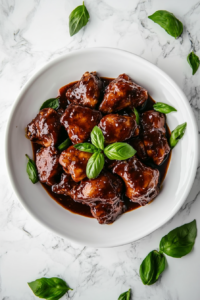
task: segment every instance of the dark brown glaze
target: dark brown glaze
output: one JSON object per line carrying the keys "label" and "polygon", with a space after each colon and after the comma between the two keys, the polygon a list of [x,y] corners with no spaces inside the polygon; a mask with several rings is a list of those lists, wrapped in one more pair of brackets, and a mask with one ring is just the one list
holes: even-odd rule
{"label": "dark brown glaze", "polygon": [[59,102],[59,107],[58,111],[60,110],[61,112],[61,109],[65,110],[66,108],[70,103],[66,96],[66,94],[67,90],[74,86],[78,81],[73,81],[75,82],[72,82],[66,85],[61,87],[58,92]]}
{"label": "dark brown glaze", "polygon": [[155,198],[159,192],[159,172],[157,169],[153,169],[144,165],[136,156],[134,156],[128,160],[119,162],[113,169],[113,173],[117,174],[123,179],[126,186],[126,190],[125,194],[131,201],[139,203],[141,205],[145,205]]}
{"label": "dark brown glaze", "polygon": [[91,108],[95,108],[100,98],[102,87],[102,82],[100,78],[98,77],[96,72],[85,72],[82,77],[80,81],[79,81],[74,85],[66,91],[66,97],[71,103],[84,106]]}
{"label": "dark brown glaze", "polygon": [[62,173],[60,182],[58,184],[54,184],[52,187],[52,192],[56,193],[57,194],[61,194],[67,196],[71,196],[73,189],[73,188],[78,184],[73,181],[75,180],[72,180],[71,175],[63,173]]}
{"label": "dark brown glaze", "polygon": [[103,101],[100,106],[99,109],[102,113],[106,114],[119,111],[127,107],[136,107],[140,106],[147,100],[148,96],[148,91],[143,88],[132,81],[129,76],[125,74],[120,74],[118,78],[110,82],[110,84],[106,87],[104,96]]}
{"label": "dark brown glaze", "polygon": [[139,134],[139,128],[134,117],[128,116],[123,116],[116,114],[110,114],[103,117],[98,125],[102,131],[105,139],[105,143],[109,144],[110,143],[121,142],[126,140]]}
{"label": "dark brown glaze", "polygon": [[47,184],[47,185],[51,185],[55,184],[60,176],[62,169],[59,163],[59,155],[60,155],[58,151],[55,147],[51,146],[46,148],[43,147],[38,150],[36,154],[36,164],[38,172],[38,176],[40,181]]}
{"label": "dark brown glaze", "polygon": [[164,114],[153,110],[151,110],[144,112],[141,116],[141,123],[143,130],[148,132],[148,131],[152,129],[152,128],[157,129],[163,133],[164,135],[166,132],[165,126],[166,122],[166,118]]}
{"label": "dark brown glaze", "polygon": [[75,182],[78,182],[82,180],[86,177],[86,169],[87,163],[89,159],[92,155],[91,153],[81,151],[75,148],[74,146],[70,146],[70,147],[62,152],[59,159],[59,163],[63,166],[64,171],[68,174],[71,174],[72,178]]}
{"label": "dark brown glaze", "polygon": [[64,126],[68,133],[69,137],[71,140],[73,144],[81,143],[86,141],[90,138],[90,134],[94,126],[98,125],[99,122],[102,117],[101,113],[98,111],[89,108],[71,104],[71,105],[68,106],[60,120],[61,124]]}
{"label": "dark brown glaze", "polygon": [[139,137],[137,137],[132,139],[128,141],[127,140],[128,144],[129,144],[137,151],[136,156],[143,161],[145,161],[147,158],[148,157],[146,151],[145,146],[141,138]]}
{"label": "dark brown glaze", "polygon": [[53,109],[51,108],[44,108],[37,114],[36,118],[32,120],[32,122],[27,125],[27,136],[31,141],[42,145],[46,147],[48,147],[51,145],[55,145],[57,144],[60,132],[61,126],[58,113]]}

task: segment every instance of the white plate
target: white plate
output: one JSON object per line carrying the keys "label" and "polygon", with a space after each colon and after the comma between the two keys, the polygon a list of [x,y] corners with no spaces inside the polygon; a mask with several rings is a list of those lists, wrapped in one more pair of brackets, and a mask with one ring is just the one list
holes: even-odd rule
{"label": "white plate", "polygon": [[[179,209],[185,200],[193,184],[198,160],[198,129],[191,108],[184,94],[172,79],[157,67],[145,60],[133,54],[124,51],[108,48],[92,48],[71,53],[61,57],[49,63],[38,72],[24,87],[14,105],[8,122],[6,138],[6,156],[8,171],[14,191],[21,202],[31,215],[42,224],[59,235],[75,242],[94,247],[110,247],[125,244],[139,239],[154,231],[168,221]],[[26,174],[26,163],[25,152],[32,156],[31,142],[25,138],[25,127],[37,114],[40,106],[46,99],[57,96],[58,89],[68,83],[79,79],[85,71],[96,71],[103,77],[116,77],[122,73],[126,73],[139,84],[147,89],[149,93],[155,100],[167,103],[175,107],[179,112],[167,115],[167,121],[171,130],[183,122],[187,122],[187,128],[184,137],[173,150],[171,163],[160,194],[151,204],[128,213],[124,214],[111,225],[99,225],[96,220],[71,213],[60,206],[51,198],[40,184],[33,185]]]}

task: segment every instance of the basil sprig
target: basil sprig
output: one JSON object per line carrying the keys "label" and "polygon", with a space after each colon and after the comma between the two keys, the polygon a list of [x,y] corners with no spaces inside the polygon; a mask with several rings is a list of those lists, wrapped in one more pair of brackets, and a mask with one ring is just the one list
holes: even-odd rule
{"label": "basil sprig", "polygon": [[71,140],[68,138],[58,146],[58,150],[62,151],[68,148],[71,143]]}
{"label": "basil sprig", "polygon": [[178,141],[182,138],[184,134],[186,129],[187,124],[186,122],[182,124],[177,126],[172,132],[170,138],[169,143],[170,141],[170,147],[173,148],[177,145]]}
{"label": "basil sprig", "polygon": [[169,256],[177,258],[179,258],[186,255],[191,252],[192,249],[194,245],[197,234],[196,220],[194,220],[190,223],[188,223],[176,228],[175,229],[171,231],[161,239],[159,248],[161,252],[163,252]]}
{"label": "basil sprig", "polygon": [[98,151],[98,148],[93,145],[89,143],[82,143],[74,145],[75,148],[81,151],[92,153],[94,153]]}
{"label": "basil sprig", "polygon": [[155,103],[153,106],[154,110],[162,113],[167,114],[173,111],[177,111],[175,108],[165,103],[159,102]]}
{"label": "basil sprig", "polygon": [[123,293],[119,296],[118,300],[130,300],[131,293],[131,289],[129,289],[129,290]]}
{"label": "basil sprig", "polygon": [[32,282],[29,282],[28,284],[31,289],[35,295],[35,296],[48,300],[59,300],[68,290],[72,290],[66,283],[65,281],[61,279],[56,277],[48,278],[43,277]]}
{"label": "basil sprig", "polygon": [[136,117],[136,121],[137,125],[139,125],[139,121],[140,119],[139,114],[136,108],[134,107],[133,109]]}
{"label": "basil sprig", "polygon": [[101,130],[98,126],[95,126],[92,131],[91,134],[91,141],[93,145],[102,150],[104,150],[104,138],[103,134]]}
{"label": "basil sprig", "polygon": [[29,157],[26,153],[25,155],[28,159],[27,168],[26,166],[26,171],[29,177],[29,178],[34,184],[38,182],[38,178],[37,169],[34,161],[31,159]]}
{"label": "basil sprig", "polygon": [[48,108],[57,109],[59,106],[59,97],[55,98],[52,98],[45,101],[40,108],[40,110],[45,109],[43,108]]}
{"label": "basil sprig", "polygon": [[71,13],[69,17],[69,26],[70,36],[72,36],[76,34],[79,30],[87,24],[90,17],[89,13],[83,2],[83,5],[81,5],[75,8]]}
{"label": "basil sprig", "polygon": [[105,148],[104,152],[107,157],[111,160],[125,160],[135,155],[137,151],[132,147],[129,144],[120,142],[116,142],[116,143],[109,145]]}
{"label": "basil sprig", "polygon": [[156,23],[160,25],[168,34],[176,38],[180,36],[182,34],[183,30],[183,24],[171,13],[165,10],[158,10],[153,14],[147,17],[152,20]]}
{"label": "basil sprig", "polygon": [[155,283],[158,279],[161,273],[165,270],[166,264],[166,260],[164,255],[155,250],[154,250],[150,252],[142,262],[140,266],[140,270],[139,271],[141,279],[144,285],[151,285]]}
{"label": "basil sprig", "polygon": [[193,52],[192,52],[187,56],[187,60],[192,69],[192,75],[194,75],[197,71],[199,67],[200,63],[199,57]]}
{"label": "basil sprig", "polygon": [[95,178],[99,175],[103,168],[104,164],[104,157],[103,153],[99,152],[95,152],[90,158],[88,161],[86,169],[86,174],[89,179]]}

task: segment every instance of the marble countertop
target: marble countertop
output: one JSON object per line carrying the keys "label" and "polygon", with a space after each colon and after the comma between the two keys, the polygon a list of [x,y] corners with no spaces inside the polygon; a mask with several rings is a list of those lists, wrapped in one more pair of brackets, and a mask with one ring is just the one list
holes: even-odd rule
{"label": "marble countertop", "polygon": [[[108,249],[94,249],[76,245],[48,231],[31,218],[19,202],[12,190],[7,176],[4,155],[4,139],[6,125],[11,108],[20,90],[36,70],[51,60],[63,54],[79,49],[90,47],[112,47],[127,50],[140,56],[155,64],[173,78],[186,94],[200,128],[200,70],[193,76],[186,59],[187,55],[193,50],[200,56],[200,2],[196,0],[185,1],[133,0],[86,0],[85,4],[90,12],[90,20],[87,26],[74,36],[69,37],[68,18],[71,11],[82,2],[77,0],[0,0],[0,138],[1,142],[0,155],[0,300],[29,300],[36,299],[27,285],[28,282],[44,276],[48,277],[59,276],[64,279],[74,290],[65,295],[62,299],[85,300],[115,300],[123,292],[132,288],[132,300],[179,300],[200,300],[200,270],[199,266],[200,256],[200,239],[198,235],[194,248],[190,254],[180,259],[168,258],[168,267],[159,281],[152,286],[144,286],[140,279],[138,270],[141,262],[148,252],[156,248],[162,236],[174,228],[196,218],[198,228],[200,224],[200,166],[198,169],[192,189],[186,201],[178,213],[164,226],[141,240],[125,246]],[[146,17],[159,9],[164,9],[174,13],[184,24],[184,30],[182,36],[177,39],[172,38],[164,30]]]}

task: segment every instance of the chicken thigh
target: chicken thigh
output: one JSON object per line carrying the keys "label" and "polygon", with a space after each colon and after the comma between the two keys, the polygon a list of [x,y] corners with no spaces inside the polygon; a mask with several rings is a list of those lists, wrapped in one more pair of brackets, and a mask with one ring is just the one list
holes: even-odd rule
{"label": "chicken thigh", "polygon": [[61,181],[57,184],[55,184],[52,186],[52,190],[53,192],[58,194],[62,194],[66,196],[71,196],[72,194],[73,189],[77,184],[72,180],[71,175],[63,173],[62,173],[61,177]]}

